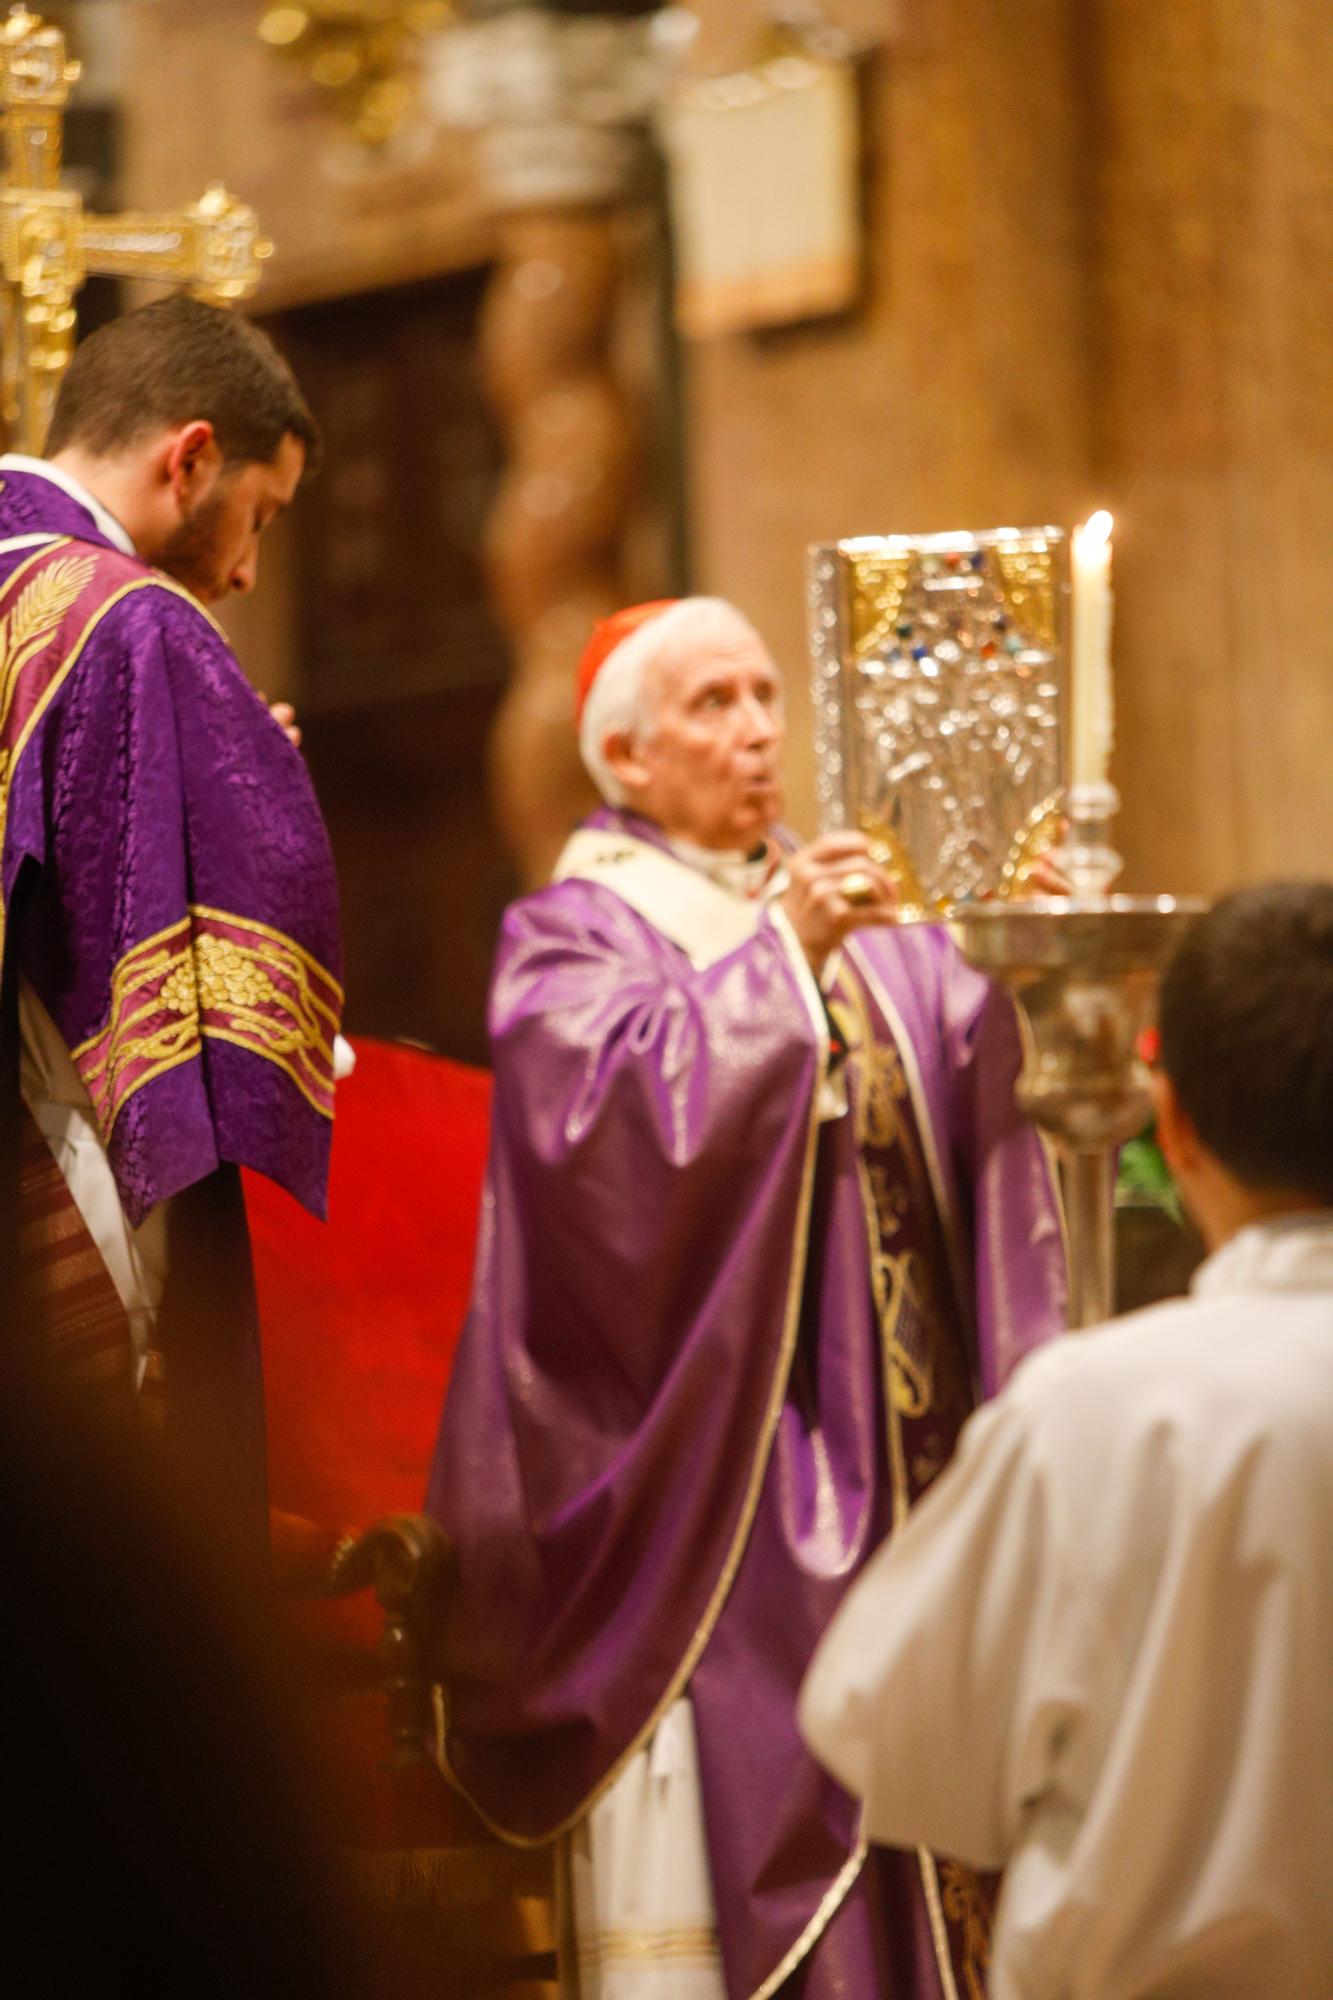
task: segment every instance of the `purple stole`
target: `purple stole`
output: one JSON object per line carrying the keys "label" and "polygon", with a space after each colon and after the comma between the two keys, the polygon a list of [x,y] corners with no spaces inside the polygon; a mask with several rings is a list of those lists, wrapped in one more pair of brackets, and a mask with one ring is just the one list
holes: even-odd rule
{"label": "purple stole", "polygon": [[[915,1107],[895,1024],[851,952],[843,952],[828,1000],[848,1050],[849,1101],[855,1126],[866,1212],[871,1278],[882,1349],[884,1403],[893,1525],[896,1529],[953,1455],[963,1424],[980,1399],[976,1367],[941,1218],[941,1193]],[[937,1951],[945,1940],[961,1997],[985,2000],[997,1880],[954,1860],[939,1860],[922,1849],[918,1856],[920,1879]]]}

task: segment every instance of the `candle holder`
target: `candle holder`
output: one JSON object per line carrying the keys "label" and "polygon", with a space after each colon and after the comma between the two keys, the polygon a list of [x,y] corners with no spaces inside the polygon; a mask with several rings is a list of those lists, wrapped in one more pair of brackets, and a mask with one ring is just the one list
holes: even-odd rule
{"label": "candle holder", "polygon": [[1111,841],[1110,825],[1121,805],[1117,789],[1107,781],[1094,784],[1072,783],[1065,794],[1065,822],[1060,841],[1051,848],[1051,858],[1070,885],[1072,896],[1080,900],[1104,897],[1120,874],[1124,862]]}
{"label": "candle holder", "polygon": [[[1026,1059],[1015,1093],[1021,1110],[1053,1141],[1061,1163],[1069,1241],[1070,1289],[1068,1324],[1072,1330],[1099,1323],[1114,1313],[1112,1220],[1116,1152],[1148,1122],[1152,1105],[1150,1077],[1137,1052],[1139,1037],[1151,1019],[1162,965],[1188,922],[1205,907],[1198,899],[1078,893],[1068,898],[1039,898],[1021,903],[981,903],[956,907],[948,928],[969,964],[1009,988],[1024,1016]],[[1106,836],[1106,816],[1079,819],[1071,812],[1071,835],[1058,858],[1072,878],[1113,880],[1117,860]]]}

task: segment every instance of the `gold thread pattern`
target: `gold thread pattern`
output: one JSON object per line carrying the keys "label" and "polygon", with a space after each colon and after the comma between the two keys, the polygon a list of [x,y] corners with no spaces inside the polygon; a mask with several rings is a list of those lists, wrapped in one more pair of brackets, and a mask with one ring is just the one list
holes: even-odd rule
{"label": "gold thread pattern", "polygon": [[[308,984],[308,998],[311,1004],[336,1026],[340,1018],[345,995],[342,987],[314,956],[287,934],[256,919],[241,918],[210,906],[191,904],[191,915],[200,922],[242,926],[246,932],[270,941],[284,956],[288,955],[314,978]],[[326,989],[331,998],[326,1002],[319,989]]]}
{"label": "gold thread pattern", "polygon": [[223,912],[192,906],[186,918],[127,953],[113,974],[109,1012],[104,1027],[72,1052],[106,1139],[128,1101],[151,1081],[200,1055],[206,1040],[226,1041],[275,1064],[287,1074],[316,1111],[332,1116],[332,1047],[342,990],[299,945],[275,930]]}
{"label": "gold thread pattern", "polygon": [[[870,1254],[872,1288],[880,1330],[894,1535],[904,1526],[914,1501],[943,1467],[950,1450],[948,1419],[961,1390],[963,1403],[975,1400],[953,1376],[938,1340],[918,1355],[903,1336],[903,1323],[948,1332],[947,1318],[940,1310],[927,1257],[910,1244],[898,1245],[904,1203],[914,1199],[938,1208],[945,1259],[950,1258],[949,1221],[931,1147],[931,1130],[919,1080],[908,1073],[911,1045],[883,987],[863,960],[844,954],[830,1008],[848,1044],[862,1196]],[[917,1858],[944,2000],[985,2000],[985,1971],[989,1953],[989,1920],[981,1888],[972,1872],[950,1863],[949,1893],[942,1892],[936,1858],[922,1848]],[[904,1424],[930,1416],[945,1426],[909,1459]],[[876,1036],[869,1007],[872,994],[885,1016],[893,1041],[883,1042]],[[954,1965],[955,1946],[964,1968],[968,1994],[960,1996]],[[940,1352],[945,1361],[937,1396],[931,1352]],[[885,1153],[903,1162],[898,1176]]]}
{"label": "gold thread pattern", "polygon": [[967,2000],[986,2000],[988,1975],[991,1959],[991,1914],[989,1903],[974,1870],[956,1861],[946,1860],[937,1863],[944,1914],[961,1932],[964,1977],[967,1989]]}
{"label": "gold thread pattern", "polygon": [[854,656],[859,661],[874,653],[891,634],[898,621],[915,557],[909,552],[889,555],[862,556],[850,565],[850,629]]}
{"label": "gold thread pattern", "polygon": [[[931,1311],[932,1296],[929,1272],[920,1254],[910,1248],[897,1252],[890,1247],[916,1187],[919,1199],[931,1200],[929,1178],[904,1109],[910,1094],[899,1048],[876,1037],[870,1021],[866,997],[847,962],[829,1006],[848,1047],[848,1060],[857,1084],[853,1096],[858,1148],[862,1154],[863,1189],[874,1219],[871,1234],[871,1275],[887,1370],[886,1392],[892,1408],[907,1417],[923,1417],[934,1403],[933,1373],[928,1356],[913,1354],[898,1333],[907,1307],[915,1307],[918,1317]],[[882,1163],[864,1160],[866,1151],[883,1153],[898,1148],[907,1171],[904,1181],[893,1181]]]}
{"label": "gold thread pattern", "polygon": [[927,1099],[917,1062],[903,1019],[871,962],[859,950],[854,939],[847,940],[845,954],[890,1027],[902,1063],[908,1099],[914,1109],[927,1172],[928,1184],[943,1233],[956,1296],[960,1308],[970,1295],[963,1249],[963,1237],[938,1157]]}
{"label": "gold thread pattern", "polygon": [[9,613],[0,619],[0,712],[8,710],[12,690],[24,668],[50,643],[62,622],[86,588],[97,566],[96,558],[61,557],[48,562],[22,590]]}
{"label": "gold thread pattern", "polygon": [[1020,540],[1010,543],[997,543],[993,549],[994,562],[999,576],[1008,615],[1014,624],[1024,630],[1037,645],[1054,649],[1057,642],[1057,602],[1054,558],[1051,544]]}
{"label": "gold thread pattern", "polygon": [[[6,833],[10,784],[21,753],[50,701],[77,658],[93,625],[106,606],[100,608],[76,646],[50,670],[44,686],[40,684],[46,661],[69,616],[99,571],[99,557],[67,557],[63,552],[75,546],[69,537],[54,537],[18,562],[0,590],[0,603],[6,607],[0,617],[0,854]],[[31,672],[39,684],[28,718],[19,725],[16,740],[10,740],[14,707],[22,683]],[[3,950],[7,912],[0,895],[0,954]]]}

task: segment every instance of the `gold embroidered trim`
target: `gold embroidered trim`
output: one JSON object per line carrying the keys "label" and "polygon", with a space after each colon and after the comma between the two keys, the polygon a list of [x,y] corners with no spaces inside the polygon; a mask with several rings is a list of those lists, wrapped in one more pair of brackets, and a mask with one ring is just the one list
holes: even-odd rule
{"label": "gold embroidered trim", "polygon": [[[315,1111],[330,1117],[332,1042],[339,1020],[316,987],[342,992],[306,950],[271,927],[202,906],[192,906],[187,917],[134,947],[114,970],[106,1025],[72,1052],[107,1137],[127,1102],[151,1081],[199,1055],[205,1040],[228,1042],[273,1063],[287,1075]],[[216,923],[272,941],[266,950],[204,927]]]}
{"label": "gold embroidered trim", "polygon": [[96,558],[61,557],[50,561],[20,593],[10,612],[0,619],[0,713],[7,712],[15,685],[24,668],[50,643],[60,625],[87,586],[96,569]]}
{"label": "gold embroidered trim", "polygon": [[[264,937],[292,956],[337,996],[339,1007],[346,1000],[343,988],[312,954],[286,933],[259,921],[203,905],[190,905],[191,915],[197,919],[230,925]],[[336,1029],[339,1024],[339,1014],[325,1004],[312,990],[308,996],[313,1006],[324,1014]]]}
{"label": "gold embroidered trim", "polygon": [[828,1890],[806,1928],[776,1967],[753,1993],[748,2000],[769,2000],[819,1941],[856,1881],[866,1858],[867,1844],[863,1830],[858,1830],[857,1843],[852,1854]]}
{"label": "gold embroidered trim", "polygon": [[612,1786],[653,1733],[666,1712],[684,1690],[713,1631],[736,1576],[756,1514],[773,1441],[780,1420],[796,1344],[808,1244],[810,1208],[819,1128],[818,1091],[812,1078],[805,1153],[783,1335],[769,1401],[735,1535],[703,1617],[656,1707],[617,1761],[573,1812],[547,1833],[537,1837],[520,1834],[491,1818],[455,1773],[447,1755],[448,1696],[445,1688],[437,1687],[437,1750],[442,1773],[467,1801],[488,1829],[510,1845],[527,1848],[548,1845],[573,1829]]}
{"label": "gold embroidered trim", "polygon": [[332,1119],[333,1113],[329,1106],[321,1103],[295,1065],[270,1048],[260,1048],[252,1037],[207,1025],[204,1030],[204,1038],[209,1041],[228,1043],[261,1057],[283,1071],[314,1110],[320,1115]]}
{"label": "gold embroidered trim", "polygon": [[[36,566],[49,561],[54,551],[69,546],[69,538],[53,537],[41,544],[16,565],[0,591],[0,595],[11,596],[24,577]],[[7,820],[9,783],[20,753],[30,733],[30,727],[25,727],[20,741],[11,750],[0,744],[0,846],[2,846]],[[0,675],[0,733],[7,721],[21,667],[30,663],[36,655],[35,651],[26,654],[19,666],[12,669],[7,657]],[[7,912],[0,896],[0,952],[3,951]],[[8,635],[10,618],[7,614],[0,627]],[[35,711],[40,713],[45,704],[40,698]],[[8,655],[8,638],[4,649]]]}
{"label": "gold embroidered trim", "polygon": [[601,1931],[580,1935],[576,1951],[582,1966],[603,1966],[615,1960],[690,1963],[703,1967],[716,1966],[720,1961],[718,1935],[714,1927],[697,1927],[672,1931],[644,1932],[625,1930]]}
{"label": "gold embroidered trim", "polygon": [[141,580],[141,585],[159,588],[184,602],[204,620],[231,652],[232,648],[231,640],[221,624],[194,594],[161,571],[155,571],[152,575]]}
{"label": "gold embroidered trim", "polygon": [[[879,1209],[866,1160],[858,1158],[858,1177],[866,1223],[873,1294],[880,1329],[885,1415],[890,1461],[892,1512],[891,1540],[901,1532],[911,1509],[911,1496],[902,1431],[902,1417],[922,1414],[930,1403],[930,1385],[896,1333],[911,1281],[912,1256],[895,1257],[884,1251]],[[873,1071],[863,1096],[864,1113],[858,1105],[858,1137],[880,1144],[896,1139],[903,1146],[924,1198],[935,1198],[948,1255],[954,1256],[950,1216],[938,1177],[928,1112],[903,1022],[878,983],[868,981],[899,1046],[902,1092],[895,1077]],[[934,1857],[926,1849],[918,1849],[918,1860],[943,2000],[960,2000]],[[843,1020],[864,1038],[874,1040],[855,980],[863,965],[858,953],[847,984],[854,996],[857,1019],[842,1009]],[[904,1094],[913,1097],[925,1160],[920,1157],[896,1108]],[[986,2000],[982,1990],[968,2000]]]}
{"label": "gold embroidered trim", "polygon": [[[116,591],[94,611],[79,637],[38,698],[17,740],[6,757],[0,751],[0,837],[3,833],[7,815],[8,781],[23,752],[51,703],[72,672],[97,626],[125,598],[145,588],[170,587],[155,575],[134,579]],[[48,547],[38,551],[27,563],[19,565],[4,587],[11,590],[15,582],[32,563],[49,557],[52,550]],[[0,953],[4,944],[7,912],[0,898]],[[0,707],[0,725],[4,720],[7,704]]]}
{"label": "gold embroidered trim", "polygon": [[122,586],[94,611],[79,637],[35,705],[13,750],[11,762],[16,763],[55,694],[63,685],[99,624],[123,599],[144,589],[162,587],[160,579],[156,575],[133,579]]}
{"label": "gold embroidered trim", "polygon": [[[846,1041],[856,1087],[852,1092],[858,1146],[882,1152],[897,1146],[905,1159],[907,1180],[927,1202],[933,1198],[932,1185],[909,1121],[903,1117],[900,1106],[911,1098],[901,1051],[878,1041],[869,1014],[867,996],[849,957],[840,973],[843,995],[828,1002]],[[862,1163],[861,1188],[871,1224],[870,1261],[873,1288],[886,1361],[885,1395],[892,1407],[910,1418],[926,1415],[934,1401],[934,1379],[929,1363],[913,1354],[897,1334],[905,1301],[923,1301],[928,1288],[919,1254],[910,1250],[896,1254],[884,1246],[893,1229],[885,1207],[901,1194],[884,1186],[882,1173]]]}
{"label": "gold embroidered trim", "polygon": [[917,1854],[923,1889],[927,1906],[934,1948],[943,1991],[943,2000],[960,2000],[953,1964],[935,1857],[927,1850],[919,1847]]}
{"label": "gold embroidered trim", "polygon": [[[0,623],[0,729],[7,717],[21,674],[55,637],[62,623],[94,575],[100,551],[72,556],[56,554],[61,550],[86,547],[73,538],[54,536],[18,563],[0,589],[0,594],[10,599],[13,607]],[[36,728],[81,657],[88,642],[103,619],[128,596],[145,589],[161,589],[189,604],[226,644],[226,636],[219,624],[189,591],[159,572],[151,572],[123,583],[94,609],[80,634],[39,695],[17,739],[8,751],[0,747],[0,841],[7,822],[9,781]],[[39,564],[47,565],[44,572],[14,598],[15,591],[29,571]],[[0,897],[0,953],[4,945],[8,911]]]}
{"label": "gold embroidered trim", "polygon": [[956,1300],[965,1325],[970,1318],[966,1305],[972,1295],[972,1288],[965,1280],[961,1235],[958,1219],[948,1195],[935,1144],[930,1112],[914,1050],[901,1016],[871,964],[863,956],[853,937],[846,940],[844,948],[884,1015],[897,1042],[923,1148],[931,1189],[934,1196],[955,1287]]}
{"label": "gold embroidered trim", "polygon": [[951,1860],[936,1863],[944,1914],[962,1930],[963,1970],[969,2000],[987,2000],[987,1984],[991,1958],[991,1917],[981,1893],[975,1871],[965,1864]]}
{"label": "gold embroidered trim", "polygon": [[881,1336],[881,1366],[891,1481],[892,1535],[896,1535],[906,1520],[910,1507],[910,1492],[901,1427],[902,1410],[897,1389],[897,1356],[902,1346],[893,1339],[902,1295],[896,1301],[892,1322],[890,1318],[890,1301],[886,1294],[879,1218],[865,1160],[858,1157],[857,1172],[867,1230],[867,1244],[874,1303]]}
{"label": "gold embroidered trim", "polygon": [[188,919],[181,919],[135,947],[118,963],[112,975],[110,1001],[106,1026],[71,1052],[78,1063],[110,1036],[110,1045],[105,1055],[84,1077],[99,1078],[108,1067],[114,1075],[125,1063],[117,1052],[127,1031],[162,1011],[160,1002],[151,999],[125,1013],[126,1007],[154,980],[173,980],[189,974],[191,947]]}

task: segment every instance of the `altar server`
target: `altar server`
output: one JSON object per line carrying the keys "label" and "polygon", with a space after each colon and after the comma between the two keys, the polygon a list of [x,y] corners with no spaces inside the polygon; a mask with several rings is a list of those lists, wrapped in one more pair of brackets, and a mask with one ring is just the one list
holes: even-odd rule
{"label": "altar server", "polygon": [[996,2000],[1319,2000],[1333,1991],[1333,1077],[1333,884],[1254,888],[1230,897],[1191,928],[1163,983],[1158,1108],[1163,1146],[1211,1251],[1190,1296],[1068,1341],[1025,1363],[1006,1393],[968,1423],[956,1458],[896,1541],[871,1563],[823,1640],[802,1696],[802,1724],[819,1757],[865,1804],[869,1834],[1004,1871],[989,1995]]}

